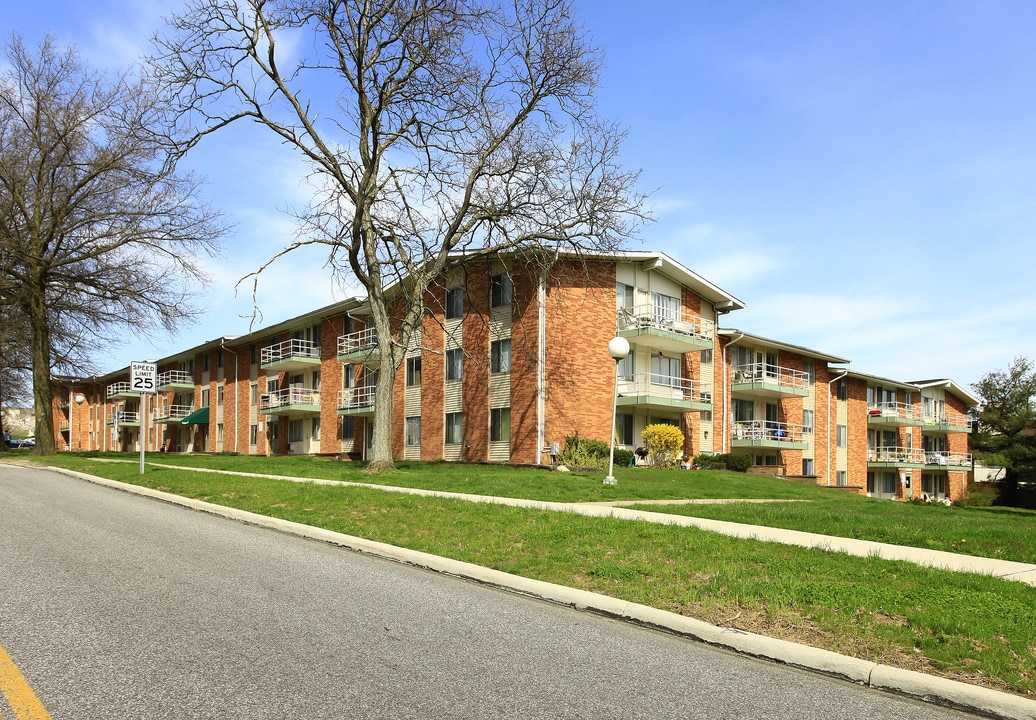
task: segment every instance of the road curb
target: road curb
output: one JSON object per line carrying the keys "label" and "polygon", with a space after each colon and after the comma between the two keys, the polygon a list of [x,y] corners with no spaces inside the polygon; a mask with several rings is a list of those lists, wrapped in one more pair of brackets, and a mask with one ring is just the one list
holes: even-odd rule
{"label": "road curb", "polygon": [[473,581],[493,587],[634,623],[754,657],[777,662],[881,690],[948,707],[1008,720],[1036,720],[1036,702],[1023,697],[930,675],[883,665],[796,643],[714,625],[692,618],[591,592],[522,577],[473,564],[224,506],[62,468],[49,467],[44,469],[95,484],[151,498],[244,523],[331,544],[366,554]]}

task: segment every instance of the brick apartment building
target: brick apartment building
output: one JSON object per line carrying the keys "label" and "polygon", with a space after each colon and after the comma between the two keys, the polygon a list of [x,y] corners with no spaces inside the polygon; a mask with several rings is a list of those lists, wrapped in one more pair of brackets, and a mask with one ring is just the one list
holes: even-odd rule
{"label": "brick apartment building", "polygon": [[[745,304],[662,253],[628,252],[590,259],[564,255],[548,274],[510,259],[468,264],[428,290],[421,333],[413,338],[395,378],[392,437],[396,459],[549,463],[549,444],[573,435],[608,440],[614,391],[617,387],[616,443],[633,450],[646,424],[666,422],[684,430],[686,457],[706,452],[748,451],[758,469],[880,497],[960,497],[966,488],[970,464],[967,411],[977,400],[951,381],[897,382],[850,371],[846,359],[719,326],[720,319]],[[159,451],[258,454],[336,454],[362,459],[370,442],[375,383],[380,381],[381,364],[364,300],[354,297],[244,336],[219,338],[158,361],[158,390],[142,413],[140,394],[129,389],[129,367],[98,377],[59,381],[54,410],[58,449],[79,450]],[[616,334],[630,341],[630,355],[616,363],[608,354],[608,343]]]}

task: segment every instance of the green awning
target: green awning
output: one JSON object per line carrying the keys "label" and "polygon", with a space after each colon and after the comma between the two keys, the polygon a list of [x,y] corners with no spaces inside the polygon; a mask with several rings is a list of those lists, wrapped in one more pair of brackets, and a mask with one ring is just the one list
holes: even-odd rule
{"label": "green awning", "polygon": [[180,421],[184,425],[197,424],[208,424],[209,420],[209,407],[205,407],[191,413]]}

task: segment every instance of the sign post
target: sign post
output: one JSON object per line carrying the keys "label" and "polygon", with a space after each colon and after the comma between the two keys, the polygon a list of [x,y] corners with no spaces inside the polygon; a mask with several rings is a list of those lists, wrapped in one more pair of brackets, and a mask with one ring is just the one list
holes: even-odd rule
{"label": "sign post", "polygon": [[140,447],[140,474],[144,475],[145,455],[145,446],[147,435],[147,414],[146,401],[147,395],[157,395],[157,364],[152,362],[131,362],[130,383],[131,391],[140,391],[140,433],[139,437]]}

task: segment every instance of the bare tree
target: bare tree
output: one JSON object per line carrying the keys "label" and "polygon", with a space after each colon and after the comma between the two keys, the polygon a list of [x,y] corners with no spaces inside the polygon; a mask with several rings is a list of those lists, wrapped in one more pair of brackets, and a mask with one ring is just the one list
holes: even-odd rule
{"label": "bare tree", "polygon": [[[317,191],[307,213],[300,213],[300,235],[277,256],[306,244],[327,244],[333,271],[356,278],[367,290],[385,378],[393,377],[413,333],[420,327],[424,292],[434,280],[461,262],[506,252],[547,259],[558,249],[607,251],[619,247],[645,218],[635,186],[639,174],[621,168],[617,155],[624,132],[597,116],[594,99],[601,57],[575,19],[569,0],[410,0],[194,0],[171,20],[169,33],[155,38],[154,75],[177,93],[199,139],[239,120],[256,122],[310,162]],[[377,385],[371,471],[392,468],[391,435],[393,384],[390,379]],[[401,318],[390,326],[390,312],[402,298]]]}
{"label": "bare tree", "polygon": [[217,214],[199,201],[197,181],[176,171],[176,146],[163,104],[152,89],[124,75],[110,77],[87,68],[73,48],[62,48],[49,36],[32,53],[15,34],[6,47],[10,67],[0,78],[0,240],[5,301],[27,320],[38,454],[54,451],[51,378],[54,371],[72,372],[103,346],[112,345],[114,332],[125,330],[146,334],[160,327],[171,332],[197,315],[188,298],[204,275],[198,263],[200,254],[213,252],[224,229]]}

